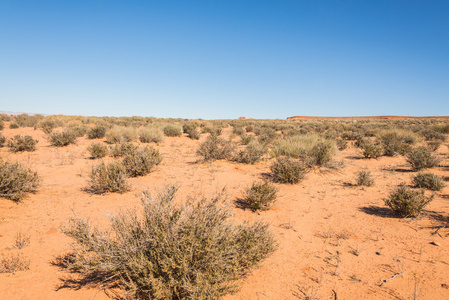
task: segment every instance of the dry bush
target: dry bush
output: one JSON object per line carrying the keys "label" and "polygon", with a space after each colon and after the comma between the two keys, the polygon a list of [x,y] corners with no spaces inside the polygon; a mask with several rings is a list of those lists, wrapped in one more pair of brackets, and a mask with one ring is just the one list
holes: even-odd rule
{"label": "dry bush", "polygon": [[367,139],[363,139],[358,142],[359,147],[362,151],[362,155],[366,158],[370,159],[372,158],[376,159],[380,157],[381,157],[384,152],[383,146],[375,144],[373,141]]}
{"label": "dry bush", "polygon": [[281,183],[295,184],[299,182],[299,181],[303,179],[308,170],[303,162],[289,157],[280,157],[271,165],[270,169],[272,174],[271,174],[273,181]]}
{"label": "dry bush", "polygon": [[15,201],[19,201],[25,197],[27,193],[35,192],[39,184],[39,178],[36,172],[24,167],[18,163],[0,162],[0,196]]}
{"label": "dry bush", "polygon": [[129,186],[127,182],[127,173],[125,167],[119,162],[113,162],[106,164],[103,162],[98,165],[93,167],[89,175],[89,186],[85,189],[88,191],[95,194],[101,194],[109,192],[116,192],[123,193],[129,190]]}
{"label": "dry bush", "polygon": [[407,162],[410,163],[411,167],[413,171],[418,171],[427,168],[431,168],[437,166],[439,162],[438,160],[432,153],[428,148],[422,146],[416,148],[411,151],[406,155],[407,159]]}
{"label": "dry bush", "polygon": [[93,143],[89,145],[87,149],[89,152],[92,158],[97,159],[95,158],[100,158],[104,157],[108,155],[108,148],[105,144],[101,143]]}
{"label": "dry bush", "polygon": [[100,125],[96,125],[96,126],[88,130],[87,135],[88,139],[97,139],[105,137],[105,136],[107,129],[105,126]]}
{"label": "dry bush", "polygon": [[131,127],[117,126],[112,127],[114,128],[109,129],[106,133],[106,139],[108,143],[113,144],[125,143],[126,142],[131,142],[137,139],[138,136],[136,128]]}
{"label": "dry bush", "polygon": [[2,256],[0,260],[0,273],[10,273],[14,274],[18,271],[24,271],[29,269],[30,264],[30,260],[25,258],[20,254],[16,254],[18,255],[11,255],[7,257],[3,255]]}
{"label": "dry bush", "polygon": [[262,182],[255,182],[249,187],[245,191],[246,194],[243,200],[245,204],[249,207],[254,211],[259,210],[267,210],[273,204],[276,199],[278,190],[274,185],[267,181]]}
{"label": "dry bush", "polygon": [[151,127],[149,128],[144,128],[139,131],[139,140],[143,143],[151,143],[149,142],[159,143],[163,141],[164,139],[164,134],[163,130],[157,127]]}
{"label": "dry bush", "polygon": [[414,217],[418,216],[423,208],[434,199],[434,195],[426,197],[423,190],[416,191],[411,189],[404,184],[402,184],[390,193],[389,198],[384,199],[385,204],[392,209],[394,213],[401,217]]}
{"label": "dry bush", "polygon": [[61,127],[65,125],[65,121],[60,118],[49,117],[43,118],[45,119],[40,120],[36,126],[38,128],[42,129],[43,132],[47,134],[50,134],[54,128]]}
{"label": "dry bush", "polygon": [[121,144],[115,144],[115,145],[111,147],[111,151],[110,152],[113,157],[119,157],[123,156],[128,153],[130,153],[137,150],[138,148],[138,146],[131,143],[123,143]]}
{"label": "dry bush", "polygon": [[67,129],[61,132],[54,132],[49,134],[48,137],[50,143],[54,146],[59,147],[63,147],[67,146],[71,144],[75,144],[77,137],[76,133],[70,129]]}
{"label": "dry bush", "polygon": [[267,152],[267,148],[262,144],[255,140],[254,140],[248,144],[244,150],[239,152],[235,160],[241,163],[252,164],[256,163],[256,162],[260,161],[261,157]]}
{"label": "dry bush", "polygon": [[356,180],[356,185],[359,186],[366,186],[368,187],[373,185],[374,184],[374,180],[371,175],[370,171],[360,171],[357,173]]}
{"label": "dry bush", "polygon": [[186,130],[187,136],[187,137],[191,139],[196,140],[200,139],[201,135],[201,132],[196,129],[191,129],[187,131]]}
{"label": "dry bush", "polygon": [[15,123],[16,122],[11,122],[9,128],[12,129],[16,129],[20,127],[19,124]]}
{"label": "dry bush", "polygon": [[338,150],[340,150],[341,151],[346,149],[348,144],[349,143],[345,140],[341,139],[336,139],[336,143]]}
{"label": "dry bush", "polygon": [[73,122],[75,123],[68,124],[66,130],[69,130],[72,134],[76,136],[77,138],[82,137],[87,133],[88,129],[88,128],[86,125],[80,124]]}
{"label": "dry bush", "polygon": [[30,241],[30,234],[26,233],[25,233],[21,230],[17,232],[14,245],[17,249],[21,249],[29,245]]}
{"label": "dry bush", "polygon": [[226,159],[231,158],[234,150],[235,146],[232,142],[222,139],[215,135],[210,135],[204,142],[200,144],[198,149],[197,154],[203,157],[205,161],[210,161],[222,159]]}
{"label": "dry bush", "polygon": [[4,128],[4,124],[3,120],[0,120],[0,130],[3,130]]}
{"label": "dry bush", "polygon": [[38,140],[34,140],[31,136],[25,135],[27,136],[15,135],[14,137],[9,140],[7,145],[10,149],[10,151],[14,152],[18,152],[27,151],[31,152],[36,150],[36,145],[38,142]]}
{"label": "dry bush", "polygon": [[410,148],[410,145],[415,144],[418,140],[416,134],[410,131],[398,129],[390,129],[392,130],[387,130],[380,132],[378,136],[378,140],[382,143],[384,150],[384,154],[387,156],[394,156],[398,154],[406,154]]}
{"label": "dry bush", "polygon": [[0,134],[0,148],[3,147],[6,141],[6,137],[1,133]]}
{"label": "dry bush", "polygon": [[418,173],[417,175],[412,178],[412,181],[415,186],[419,188],[425,188],[434,191],[440,191],[443,187],[444,189],[445,185],[441,177],[438,176],[432,173]]}
{"label": "dry bush", "polygon": [[163,131],[166,136],[171,137],[178,137],[182,135],[182,127],[179,125],[171,124],[167,124],[169,125],[164,126]]}
{"label": "dry bush", "polygon": [[160,164],[162,158],[158,150],[154,148],[150,147],[144,147],[144,148],[133,150],[135,151],[130,151],[124,155],[123,164],[126,170],[127,174],[131,177],[143,176],[151,172],[154,166]]}
{"label": "dry bush", "polygon": [[126,290],[128,297],[135,299],[218,299],[223,295],[237,290],[236,280],[274,251],[276,247],[274,239],[266,223],[258,222],[252,225],[245,224],[235,225],[230,219],[232,212],[221,195],[213,198],[190,199],[183,205],[174,205],[174,198],[177,188],[171,185],[153,198],[147,191],[142,194],[143,214],[138,214],[135,210],[125,211],[111,217],[111,229],[103,232],[91,225],[89,220],[73,217],[64,232],[76,240],[71,261],[66,261],[68,269],[79,272],[83,275],[84,281],[89,280],[93,283],[101,284],[102,288],[117,287]]}

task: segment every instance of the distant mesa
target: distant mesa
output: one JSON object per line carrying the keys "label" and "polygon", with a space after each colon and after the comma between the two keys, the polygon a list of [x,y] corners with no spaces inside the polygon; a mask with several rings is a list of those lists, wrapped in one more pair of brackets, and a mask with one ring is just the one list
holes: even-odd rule
{"label": "distant mesa", "polygon": [[237,119],[239,120],[247,120],[245,119],[247,118],[242,116]]}
{"label": "distant mesa", "polygon": [[332,119],[353,120],[365,120],[369,119],[390,120],[411,119],[449,119],[449,116],[396,116],[389,115],[385,116],[362,116],[340,117],[318,116],[294,116],[286,118],[288,119]]}

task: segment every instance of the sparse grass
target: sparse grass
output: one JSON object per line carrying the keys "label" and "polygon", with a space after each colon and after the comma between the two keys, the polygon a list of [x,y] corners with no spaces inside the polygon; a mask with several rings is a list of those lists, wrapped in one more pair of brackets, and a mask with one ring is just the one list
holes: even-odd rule
{"label": "sparse grass", "polygon": [[422,146],[412,150],[412,151],[407,154],[407,162],[410,164],[413,171],[418,171],[427,168],[431,168],[437,166],[439,162],[438,160],[432,153],[428,148]]}
{"label": "sparse grass", "polygon": [[232,142],[222,139],[215,135],[210,135],[204,142],[200,144],[198,149],[197,154],[203,157],[205,161],[210,161],[222,159],[226,159],[231,158],[234,150],[235,146]]}
{"label": "sparse grass", "polygon": [[273,181],[281,183],[295,184],[302,180],[307,172],[307,168],[302,161],[297,160],[289,157],[279,157],[271,166],[270,168]]}
{"label": "sparse grass", "polygon": [[394,213],[401,217],[417,217],[420,213],[423,208],[433,200],[434,195],[426,197],[423,190],[413,190],[408,187],[404,184],[401,184],[391,192],[388,198],[384,200],[385,204],[392,209]]}
{"label": "sparse grass", "polygon": [[108,148],[105,144],[101,143],[93,143],[89,145],[87,149],[89,152],[91,156],[91,157],[95,159],[104,157],[108,155]]}
{"label": "sparse grass", "polygon": [[366,171],[364,170],[358,172],[356,178],[356,185],[359,186],[366,186],[368,187],[373,185],[374,184],[374,180],[371,175],[370,171]]}
{"label": "sparse grass", "polygon": [[25,197],[27,193],[35,192],[39,184],[39,178],[36,172],[24,167],[18,163],[0,162],[0,196],[15,201],[19,201]]}
{"label": "sparse grass", "polygon": [[24,271],[29,269],[30,264],[30,260],[25,258],[19,253],[20,254],[15,255],[11,255],[7,257],[3,255],[2,256],[0,260],[0,273],[10,273],[14,274],[18,271]]}
{"label": "sparse grass", "polygon": [[85,279],[98,284],[103,288],[119,287],[127,291],[127,296],[136,299],[218,299],[223,295],[237,290],[236,280],[274,251],[276,247],[274,239],[266,223],[258,222],[252,225],[245,224],[235,225],[230,220],[232,213],[221,195],[213,198],[190,199],[183,205],[178,206],[173,203],[177,187],[171,185],[154,198],[146,191],[142,197],[143,213],[139,214],[134,210],[127,211],[111,217],[111,231],[101,231],[90,224],[89,220],[78,218],[72,218],[69,226],[63,231],[76,240],[71,261],[67,262],[68,269],[81,273]]}
{"label": "sparse grass", "polygon": [[417,175],[412,178],[412,181],[415,186],[419,188],[423,188],[428,189],[434,191],[440,191],[443,187],[444,189],[445,185],[441,177],[438,176],[432,173],[418,173]]}
{"label": "sparse grass", "polygon": [[163,160],[158,150],[151,147],[144,147],[144,148],[133,150],[135,151],[130,151],[124,155],[123,164],[126,170],[127,174],[131,177],[143,176],[151,172],[154,166],[159,164]]}
{"label": "sparse grass", "polygon": [[139,140],[143,143],[149,143],[153,142],[154,143],[159,143],[163,141],[164,139],[164,134],[163,130],[157,127],[151,127],[147,128],[144,128],[139,131]]}
{"label": "sparse grass", "polygon": [[113,162],[106,164],[103,162],[98,165],[93,167],[89,175],[89,186],[85,189],[88,191],[95,194],[103,194],[109,192],[116,192],[123,193],[129,190],[129,186],[127,182],[127,173],[125,167],[119,162]]}
{"label": "sparse grass", "polygon": [[31,152],[36,150],[36,145],[39,141],[32,138],[32,137],[28,135],[24,136],[19,135],[15,135],[14,137],[9,140],[7,145],[10,149],[10,151],[15,152],[20,152],[27,151]]}
{"label": "sparse grass", "polygon": [[67,129],[61,132],[53,132],[48,135],[49,142],[50,142],[52,146],[60,147],[64,147],[69,145],[71,144],[75,144],[77,137],[76,133],[70,129]]}
{"label": "sparse grass", "polygon": [[21,249],[29,245],[30,243],[30,235],[20,230],[20,231],[17,232],[14,245],[17,249]]}
{"label": "sparse grass", "polygon": [[243,200],[253,211],[260,210],[265,210],[269,209],[276,199],[278,190],[274,185],[267,181],[261,182],[253,182],[253,184],[245,190],[246,195]]}

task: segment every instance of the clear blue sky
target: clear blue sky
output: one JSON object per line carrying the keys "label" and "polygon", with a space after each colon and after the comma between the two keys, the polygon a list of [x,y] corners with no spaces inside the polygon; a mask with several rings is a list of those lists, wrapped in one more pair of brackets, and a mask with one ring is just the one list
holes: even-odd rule
{"label": "clear blue sky", "polygon": [[0,111],[14,111],[49,114],[176,117],[209,119],[246,117],[261,118],[284,118],[294,115],[333,116],[377,115],[449,115],[449,1],[405,1],[393,0],[319,1],[209,0],[159,1],[67,0],[0,0]]}

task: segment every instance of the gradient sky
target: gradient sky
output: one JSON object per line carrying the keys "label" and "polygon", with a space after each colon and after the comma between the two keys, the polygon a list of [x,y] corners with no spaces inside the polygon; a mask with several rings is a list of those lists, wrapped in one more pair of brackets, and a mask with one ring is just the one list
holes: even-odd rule
{"label": "gradient sky", "polygon": [[39,113],[47,114],[175,117],[212,119],[235,118],[242,116],[257,118],[284,118],[295,115],[327,116],[414,115],[418,116],[449,115],[449,1],[404,1],[394,0],[320,1],[210,0],[206,1],[138,0],[129,1],[97,0],[38,0],[0,0],[0,111]]}

